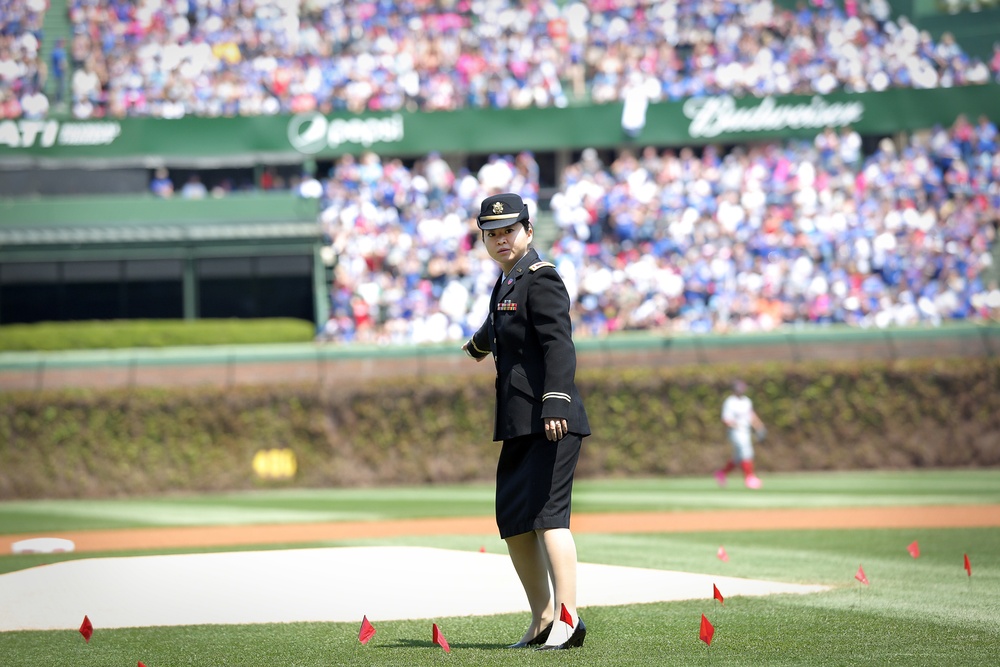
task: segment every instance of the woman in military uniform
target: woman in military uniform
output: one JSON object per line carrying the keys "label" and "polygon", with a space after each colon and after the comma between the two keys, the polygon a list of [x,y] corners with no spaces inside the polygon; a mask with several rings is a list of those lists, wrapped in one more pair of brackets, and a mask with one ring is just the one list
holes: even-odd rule
{"label": "woman in military uniform", "polygon": [[583,645],[586,628],[577,611],[577,554],[570,526],[572,484],[583,438],[590,434],[587,416],[575,383],[576,356],[569,311],[570,301],[566,288],[553,264],[541,260],[531,245],[533,234],[527,207],[518,194],[506,193],[485,198],[477,222],[489,255],[503,268],[491,295],[489,318],[462,348],[478,361],[492,355],[497,371],[494,440],[503,442],[497,467],[496,514],[498,527],[528,599],[533,618],[522,639],[510,647],[537,646],[539,650],[565,649]]}

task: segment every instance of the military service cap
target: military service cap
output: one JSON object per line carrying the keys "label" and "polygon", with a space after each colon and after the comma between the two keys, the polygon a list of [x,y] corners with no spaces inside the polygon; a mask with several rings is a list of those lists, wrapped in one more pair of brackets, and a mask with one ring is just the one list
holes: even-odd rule
{"label": "military service cap", "polygon": [[528,220],[529,216],[528,208],[520,196],[514,193],[505,193],[491,196],[483,200],[480,213],[476,221],[481,230],[495,230]]}

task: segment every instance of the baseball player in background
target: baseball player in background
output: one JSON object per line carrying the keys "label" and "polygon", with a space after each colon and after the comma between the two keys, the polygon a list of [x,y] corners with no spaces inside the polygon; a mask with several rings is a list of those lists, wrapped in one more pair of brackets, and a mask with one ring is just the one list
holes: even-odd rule
{"label": "baseball player in background", "polygon": [[739,466],[743,472],[745,487],[758,490],[763,484],[754,471],[754,455],[753,438],[755,434],[760,441],[766,434],[766,428],[754,409],[752,400],[746,394],[747,387],[745,381],[737,380],[733,384],[733,392],[724,400],[720,417],[727,428],[733,453],[732,457],[723,468],[715,471],[715,479],[721,487],[726,484],[728,474]]}

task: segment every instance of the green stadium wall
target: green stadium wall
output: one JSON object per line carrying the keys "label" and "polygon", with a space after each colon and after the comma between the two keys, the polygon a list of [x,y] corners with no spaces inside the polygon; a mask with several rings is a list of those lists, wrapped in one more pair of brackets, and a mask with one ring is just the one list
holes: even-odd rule
{"label": "green stadium wall", "polygon": [[887,135],[952,123],[959,114],[1000,118],[1000,84],[929,90],[894,89],[876,93],[773,97],[761,98],[706,97],[650,105],[644,130],[632,140],[621,131],[621,103],[521,110],[462,110],[447,112],[322,115],[318,113],[257,117],[160,119],[130,118],[83,121],[53,120],[0,120],[0,169],[145,166],[153,155],[159,163],[232,165],[271,162],[295,163],[368,150],[391,155],[423,155],[433,151],[449,153],[484,153],[622,146],[630,141],[651,145],[695,145],[713,143],[742,143],[783,138],[811,138],[824,128],[850,126],[865,135]]}

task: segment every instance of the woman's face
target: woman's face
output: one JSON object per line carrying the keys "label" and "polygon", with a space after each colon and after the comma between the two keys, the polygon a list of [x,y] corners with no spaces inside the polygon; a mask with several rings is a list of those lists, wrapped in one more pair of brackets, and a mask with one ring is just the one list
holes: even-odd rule
{"label": "woman's face", "polygon": [[533,234],[533,230],[530,226],[526,229],[520,222],[510,226],[494,230],[487,230],[483,232],[485,242],[489,255],[503,267],[504,273],[508,273],[521,258],[527,253]]}

